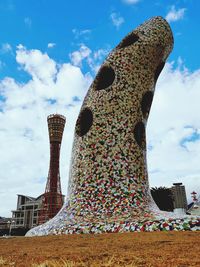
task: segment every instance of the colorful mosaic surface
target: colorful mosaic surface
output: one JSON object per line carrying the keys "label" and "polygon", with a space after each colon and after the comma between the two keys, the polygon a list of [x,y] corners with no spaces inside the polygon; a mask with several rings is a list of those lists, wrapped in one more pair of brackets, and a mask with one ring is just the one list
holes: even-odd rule
{"label": "colorful mosaic surface", "polygon": [[58,215],[48,222],[28,232],[28,236],[37,235],[79,233],[91,233],[137,231],[178,230],[195,230],[200,229],[200,218],[193,218],[185,216],[185,218],[176,218],[175,214],[160,211],[154,202],[150,194],[146,162],[146,151],[145,128],[153,97],[155,85],[158,77],[173,46],[173,35],[167,22],[162,17],[154,17],[137,28],[125,37],[122,41],[110,54],[101,67],[84,100],[76,125],[72,156],[68,195],[68,199]]}

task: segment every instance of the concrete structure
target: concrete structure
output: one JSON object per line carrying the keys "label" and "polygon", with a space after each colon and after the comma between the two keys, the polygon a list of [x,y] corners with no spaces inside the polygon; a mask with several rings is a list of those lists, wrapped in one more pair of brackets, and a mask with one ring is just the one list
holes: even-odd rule
{"label": "concrete structure", "polygon": [[173,185],[171,189],[172,191],[173,196],[174,212],[178,214],[186,213],[187,209],[187,199],[186,195],[185,186],[181,183],[173,183]]}
{"label": "concrete structure", "polygon": [[109,55],[101,67],[85,98],[76,124],[69,179],[68,198],[60,212],[50,221],[27,232],[28,236],[38,235],[59,234],[84,233],[120,232],[129,231],[151,231],[165,228],[171,230],[182,222],[187,224],[185,220],[175,220],[171,223],[172,213],[163,212],[158,209],[150,194],[146,162],[146,146],[145,129],[154,93],[155,84],[169,54],[173,46],[173,36],[169,25],[162,17],[154,17],[137,28],[125,37],[122,41]]}
{"label": "concrete structure", "polygon": [[61,208],[63,203],[60,180],[59,162],[60,156],[60,150],[62,139],[65,123],[66,120],[64,116],[57,114],[53,114],[48,116],[47,120],[48,124],[49,135],[50,149],[50,164],[45,193],[43,194],[42,205],[39,216],[39,225],[47,221],[55,216]]}

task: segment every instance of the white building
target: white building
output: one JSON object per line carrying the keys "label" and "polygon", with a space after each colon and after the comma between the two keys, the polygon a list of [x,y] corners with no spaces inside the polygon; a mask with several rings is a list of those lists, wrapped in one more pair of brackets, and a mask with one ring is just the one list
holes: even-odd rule
{"label": "white building", "polygon": [[17,206],[16,210],[13,210],[12,213],[12,220],[16,221],[14,227],[19,228],[24,228],[29,229],[38,225],[38,221],[39,211],[41,207],[42,202],[42,198],[43,194],[36,198],[28,196],[22,195],[18,195]]}

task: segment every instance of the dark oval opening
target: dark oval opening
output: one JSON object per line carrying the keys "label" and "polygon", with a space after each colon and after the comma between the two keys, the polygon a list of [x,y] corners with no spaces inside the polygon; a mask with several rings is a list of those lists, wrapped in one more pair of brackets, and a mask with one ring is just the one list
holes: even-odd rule
{"label": "dark oval opening", "polygon": [[93,123],[93,116],[92,111],[88,108],[84,108],[86,109],[82,110],[78,118],[76,125],[76,132],[80,137],[85,135],[89,130],[91,127]]}
{"label": "dark oval opening", "polygon": [[124,48],[133,44],[137,41],[138,41],[139,37],[135,34],[133,33],[129,35],[123,40],[122,41],[119,45],[118,48]]}
{"label": "dark oval opening", "polygon": [[100,70],[98,74],[97,73],[96,82],[96,90],[101,90],[106,88],[112,84],[115,78],[115,73],[113,69],[111,67],[107,66],[103,66]]}
{"label": "dark oval opening", "polygon": [[156,83],[159,76],[161,72],[165,65],[165,62],[161,62],[157,67],[155,71],[154,78],[154,82]]}
{"label": "dark oval opening", "polygon": [[143,116],[145,119],[147,115],[148,116],[151,106],[153,98],[153,93],[150,91],[147,92],[143,95],[141,103],[141,107],[143,115]]}
{"label": "dark oval opening", "polygon": [[139,122],[135,125],[134,132],[134,137],[138,145],[142,148],[146,147],[145,146],[145,127],[143,123],[144,122]]}

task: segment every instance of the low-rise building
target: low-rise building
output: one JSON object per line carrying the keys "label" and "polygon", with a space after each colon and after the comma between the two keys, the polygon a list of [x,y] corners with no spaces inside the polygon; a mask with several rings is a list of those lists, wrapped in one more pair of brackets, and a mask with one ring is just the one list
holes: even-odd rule
{"label": "low-rise building", "polygon": [[38,220],[39,212],[41,207],[43,194],[36,198],[28,196],[22,195],[18,195],[17,203],[17,207],[15,211],[14,209],[12,212],[12,220],[16,221],[15,222],[15,228],[24,228],[29,229],[38,225]]}
{"label": "low-rise building", "polygon": [[[17,209],[12,211],[12,221],[14,221],[14,223],[11,228],[19,228],[30,229],[38,225],[39,225],[39,216],[41,208],[42,208],[43,194],[36,198],[28,196],[22,195],[18,195],[17,202]],[[64,201],[64,194],[62,197]]]}

